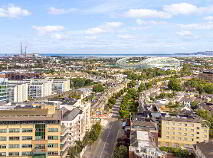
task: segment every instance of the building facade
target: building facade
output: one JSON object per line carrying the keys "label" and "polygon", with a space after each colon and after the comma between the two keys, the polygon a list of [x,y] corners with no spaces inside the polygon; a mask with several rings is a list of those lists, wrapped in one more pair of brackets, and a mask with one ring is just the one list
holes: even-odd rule
{"label": "building facade", "polygon": [[159,143],[160,146],[175,147],[182,147],[188,149],[192,149],[194,144],[196,144],[202,142],[207,142],[209,139],[209,128],[206,124],[205,120],[203,120],[199,118],[166,118],[161,121],[161,137],[158,139]]}
{"label": "building facade", "polygon": [[37,98],[44,97],[48,96],[52,94],[52,81],[47,80],[43,79],[44,80],[37,79],[39,80],[35,79],[31,79],[33,80],[29,80],[25,81],[28,83],[28,98],[31,99]]}
{"label": "building facade", "polygon": [[55,110],[55,107],[45,106],[35,106],[35,105],[30,108],[28,106],[27,108],[23,107],[18,107],[12,110],[1,110],[0,113],[0,157],[14,157],[31,158],[29,157],[36,158],[43,158],[51,156],[53,158],[60,158],[60,134],[61,130],[60,121],[61,116],[59,110]]}
{"label": "building facade", "polygon": [[8,83],[8,101],[11,102],[15,102],[13,103],[19,102],[23,102],[28,100],[28,84],[23,82],[9,80]]}
{"label": "building facade", "polygon": [[0,78],[0,101],[7,101],[8,99],[8,79],[2,78]]}
{"label": "building facade", "polygon": [[58,94],[58,93],[62,93],[70,90],[70,80],[68,79],[53,79],[52,88],[52,92]]}

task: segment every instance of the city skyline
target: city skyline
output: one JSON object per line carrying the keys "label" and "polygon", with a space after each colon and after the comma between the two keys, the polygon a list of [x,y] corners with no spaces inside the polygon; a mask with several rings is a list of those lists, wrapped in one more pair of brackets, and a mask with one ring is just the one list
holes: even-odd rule
{"label": "city skyline", "polygon": [[155,0],[151,3],[147,0],[142,1],[140,0],[123,1],[119,0],[84,0],[78,1],[60,0],[48,0],[44,1],[40,0],[35,1],[13,0],[2,0],[0,3],[0,21],[1,25],[0,34],[0,54],[14,53],[18,54],[20,51],[20,42],[27,47],[28,52],[43,53],[86,53],[112,53],[138,54],[149,53],[187,53],[201,51],[209,51],[213,50],[212,42],[213,30],[213,9],[212,0],[171,0]]}

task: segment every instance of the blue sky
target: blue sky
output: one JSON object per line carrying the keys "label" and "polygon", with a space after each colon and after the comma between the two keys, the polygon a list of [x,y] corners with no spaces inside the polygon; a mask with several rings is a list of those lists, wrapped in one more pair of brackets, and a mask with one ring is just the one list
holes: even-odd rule
{"label": "blue sky", "polygon": [[133,54],[137,53],[141,54],[146,53],[180,53],[213,50],[213,0],[121,0],[28,0],[0,0],[0,54],[11,53],[19,53],[20,42],[27,46],[28,52],[45,53],[124,53]]}

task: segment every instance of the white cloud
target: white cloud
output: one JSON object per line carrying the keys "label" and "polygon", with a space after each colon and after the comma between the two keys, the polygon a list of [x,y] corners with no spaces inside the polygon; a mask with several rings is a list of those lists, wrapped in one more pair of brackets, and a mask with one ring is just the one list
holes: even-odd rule
{"label": "white cloud", "polygon": [[184,29],[189,29],[202,30],[206,30],[213,29],[213,22],[208,22],[206,23],[201,23],[187,24],[179,24],[180,27]]}
{"label": "white cloud", "polygon": [[213,21],[213,16],[208,16],[203,18],[205,19],[203,20],[212,21]]}
{"label": "white cloud", "polygon": [[93,40],[97,39],[97,37],[95,36],[85,36],[86,39]]}
{"label": "white cloud", "polygon": [[9,5],[8,7],[4,8],[0,8],[0,17],[3,17],[16,18],[23,16],[27,16],[31,15],[31,12],[26,9],[24,9],[20,7],[13,5]]}
{"label": "white cloud", "polygon": [[183,31],[177,32],[178,35],[183,36],[193,36],[192,32],[190,31],[185,31],[187,30]]}
{"label": "white cloud", "polygon": [[92,28],[87,29],[85,33],[88,34],[100,34],[104,33],[111,32],[120,27],[122,24],[121,22],[107,22],[102,25]]}
{"label": "white cloud", "polygon": [[148,9],[131,9],[125,14],[127,17],[138,18],[170,18],[171,16],[171,15],[165,12],[161,11],[154,10]]}
{"label": "white cloud", "polygon": [[77,11],[77,9],[76,8],[72,8],[68,9],[60,8],[50,7],[48,11],[48,14],[58,15],[62,14],[66,14]]}
{"label": "white cloud", "polygon": [[188,3],[176,3],[178,4],[173,4],[164,6],[163,9],[164,11],[173,15],[184,14],[182,15],[187,15],[195,13],[199,11],[199,8],[196,6],[192,4]]}
{"label": "white cloud", "polygon": [[135,37],[131,35],[127,34],[122,34],[124,35],[118,35],[119,38],[124,39],[134,39]]}
{"label": "white cloud", "polygon": [[64,27],[59,25],[54,25],[56,26],[50,25],[46,25],[48,26],[33,26],[33,29],[37,30],[39,33],[44,34],[48,33],[55,32],[63,31],[64,29]]}
{"label": "white cloud", "polygon": [[137,19],[136,22],[138,25],[153,25],[164,24],[167,22],[163,21],[159,21],[151,20],[147,20]]}
{"label": "white cloud", "polygon": [[53,39],[60,40],[64,40],[65,38],[66,37],[62,34],[56,33],[52,34],[49,36]]}

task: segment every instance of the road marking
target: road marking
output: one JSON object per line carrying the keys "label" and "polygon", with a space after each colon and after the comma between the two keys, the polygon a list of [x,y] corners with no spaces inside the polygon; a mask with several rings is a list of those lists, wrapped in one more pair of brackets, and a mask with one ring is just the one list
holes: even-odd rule
{"label": "road marking", "polygon": [[110,134],[110,131],[112,127],[112,125],[110,125],[109,132],[108,134],[105,142],[101,153],[100,156],[100,158],[102,158],[102,156],[106,143],[108,138]]}

